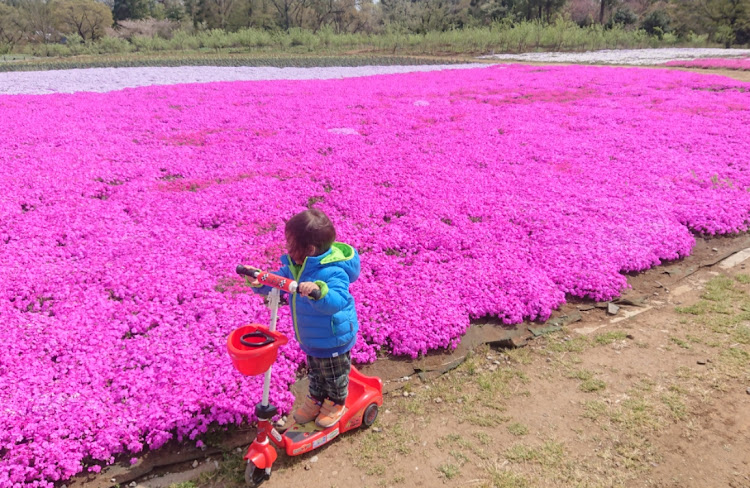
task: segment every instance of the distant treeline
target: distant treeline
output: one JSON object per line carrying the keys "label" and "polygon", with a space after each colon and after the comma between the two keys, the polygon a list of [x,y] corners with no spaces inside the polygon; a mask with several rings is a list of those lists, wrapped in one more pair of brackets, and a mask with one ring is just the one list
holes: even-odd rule
{"label": "distant treeline", "polygon": [[505,52],[535,49],[576,50],[610,48],[719,44],[727,47],[750,43],[750,0],[379,0],[182,0],[0,0],[0,53],[23,52],[31,54],[55,55],[233,48],[323,51],[370,50],[420,54]]}

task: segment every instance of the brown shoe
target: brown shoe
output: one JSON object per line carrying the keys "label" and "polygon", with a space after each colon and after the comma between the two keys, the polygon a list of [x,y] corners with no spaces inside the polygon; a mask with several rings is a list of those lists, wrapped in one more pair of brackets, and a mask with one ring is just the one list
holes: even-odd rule
{"label": "brown shoe", "polygon": [[304,424],[316,419],[321,411],[321,402],[308,395],[305,400],[302,406],[295,411],[293,415],[294,420],[299,424]]}
{"label": "brown shoe", "polygon": [[330,399],[326,399],[322,405],[320,413],[316,419],[316,425],[323,428],[327,428],[333,426],[339,421],[346,410],[345,405],[333,403]]}

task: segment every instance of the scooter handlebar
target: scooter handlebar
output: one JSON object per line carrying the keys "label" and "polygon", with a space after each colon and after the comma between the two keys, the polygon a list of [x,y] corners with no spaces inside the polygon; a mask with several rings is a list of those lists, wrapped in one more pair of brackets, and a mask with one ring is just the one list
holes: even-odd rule
{"label": "scooter handlebar", "polygon": [[236,273],[240,275],[247,276],[253,278],[257,277],[261,270],[259,269],[239,264],[236,268]]}
{"label": "scooter handlebar", "polygon": [[[242,265],[238,265],[236,271],[238,274],[250,277],[256,279],[259,283],[291,293],[296,293],[298,286],[297,282],[281,276],[267,272],[251,267]],[[321,295],[320,290],[315,290],[309,294],[309,297],[316,300],[320,299]]]}

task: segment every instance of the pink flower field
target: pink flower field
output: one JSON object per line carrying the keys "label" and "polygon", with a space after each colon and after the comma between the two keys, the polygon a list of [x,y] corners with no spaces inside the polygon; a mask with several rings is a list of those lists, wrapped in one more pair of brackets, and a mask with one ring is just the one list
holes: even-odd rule
{"label": "pink flower field", "polygon": [[[515,66],[318,81],[235,82],[136,88],[111,93],[0,97],[0,337],[0,487],[44,486],[163,445],[172,438],[195,444],[210,427],[247,421],[260,397],[261,377],[244,378],[233,369],[224,345],[229,331],[245,323],[267,321],[267,311],[233,274],[238,263],[275,268],[284,245],[283,220],[312,204],[330,214],[341,238],[361,251],[362,277],[353,285],[362,333],[353,355],[360,362],[374,361],[380,350],[414,357],[434,349],[455,347],[473,318],[496,314],[507,323],[544,319],[569,296],[608,300],[628,286],[623,273],[638,271],[690,254],[695,233],[716,234],[746,231],[750,210],[750,131],[750,108],[750,84],[688,72],[594,67],[531,67]],[[303,358],[293,340],[282,349],[273,374],[271,400],[287,411],[294,400],[288,389]],[[290,335],[291,323],[285,310],[278,327]]]}
{"label": "pink flower field", "polygon": [[666,62],[664,66],[708,69],[724,69],[746,71],[750,71],[750,57],[744,58],[707,58],[691,60],[679,60]]}

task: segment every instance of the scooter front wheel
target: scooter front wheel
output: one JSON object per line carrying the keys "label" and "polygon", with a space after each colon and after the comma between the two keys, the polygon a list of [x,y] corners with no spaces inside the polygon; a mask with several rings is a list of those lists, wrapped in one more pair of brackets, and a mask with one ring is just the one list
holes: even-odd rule
{"label": "scooter front wheel", "polygon": [[266,469],[261,469],[256,466],[251,462],[248,462],[245,471],[245,480],[246,486],[251,487],[256,487],[261,485],[265,481],[270,478],[271,471],[270,468]]}

